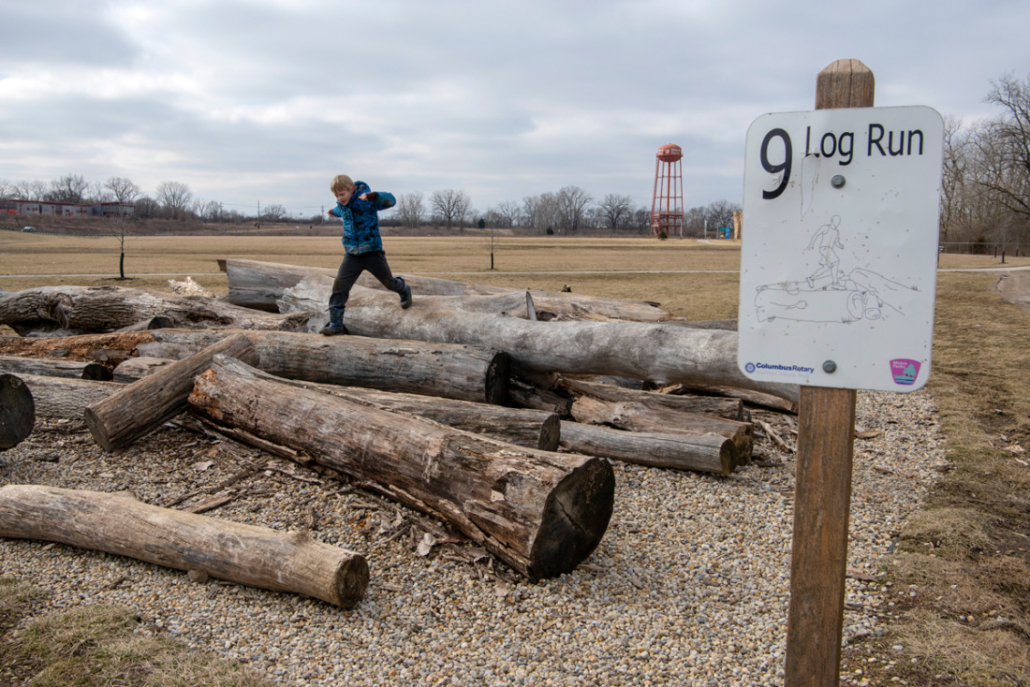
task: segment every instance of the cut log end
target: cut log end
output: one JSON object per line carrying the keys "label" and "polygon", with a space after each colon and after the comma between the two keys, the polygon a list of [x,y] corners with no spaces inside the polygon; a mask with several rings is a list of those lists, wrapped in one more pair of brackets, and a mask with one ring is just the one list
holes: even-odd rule
{"label": "cut log end", "polygon": [[17,445],[29,435],[34,427],[35,417],[35,408],[31,391],[18,376],[7,374],[0,374],[0,450],[6,450]]}
{"label": "cut log end", "polygon": [[596,458],[587,461],[567,475],[549,495],[544,507],[545,511],[532,550],[529,573],[531,578],[544,579],[570,572],[593,552],[606,530],[613,512],[615,481],[614,472],[607,460]]}
{"label": "cut log end", "polygon": [[542,422],[538,447],[540,450],[551,451],[557,451],[560,445],[561,431],[561,420],[557,414],[552,413]]}
{"label": "cut log end", "polygon": [[356,554],[342,559],[335,573],[333,583],[332,598],[326,600],[344,609],[352,608],[358,604],[365,594],[370,578],[369,568],[366,557]]}

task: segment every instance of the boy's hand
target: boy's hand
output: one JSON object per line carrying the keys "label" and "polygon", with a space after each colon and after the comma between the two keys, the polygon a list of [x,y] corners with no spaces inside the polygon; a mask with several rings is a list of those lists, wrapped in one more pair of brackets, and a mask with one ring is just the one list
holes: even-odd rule
{"label": "boy's hand", "polygon": [[335,215],[332,209],[331,209],[327,211],[327,215],[331,217],[335,217]]}
{"label": "boy's hand", "polygon": [[359,195],[359,200],[368,201],[376,201],[378,198],[378,193],[374,192],[367,192]]}

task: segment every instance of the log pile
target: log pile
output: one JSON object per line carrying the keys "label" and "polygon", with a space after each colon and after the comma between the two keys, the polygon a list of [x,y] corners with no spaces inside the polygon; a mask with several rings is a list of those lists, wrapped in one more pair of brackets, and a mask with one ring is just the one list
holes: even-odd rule
{"label": "log pile", "polygon": [[[798,398],[797,386],[752,382],[736,369],[736,331],[725,323],[683,323],[652,303],[486,287],[406,275],[417,296],[410,310],[398,309],[395,295],[364,279],[352,292],[345,319],[353,336],[327,338],[310,334],[322,325],[334,271],[229,259],[221,264],[229,279],[229,301],[116,288],[50,287],[0,294],[0,320],[23,336],[0,338],[0,372],[18,372],[39,416],[84,419],[97,443],[107,451],[120,451],[186,409],[208,425],[259,448],[344,475],[367,489],[440,519],[531,580],[574,570],[601,541],[614,506],[614,474],[609,460],[725,475],[750,462],[755,437],[749,408],[765,407],[790,412]],[[144,506],[93,494],[57,494],[29,490],[16,493],[17,511],[39,522],[8,535],[47,539],[47,518],[52,518],[52,540],[140,557],[137,542],[104,548],[93,535],[61,535],[60,513],[82,500],[127,517]],[[291,590],[345,606],[364,583],[350,582],[348,601],[328,591],[330,572],[290,583]],[[266,587],[267,569],[252,576],[230,567],[208,574]],[[192,563],[152,554],[156,563],[188,569]],[[201,537],[179,551],[217,546]],[[272,549],[284,545],[273,537],[264,541]],[[174,516],[152,516],[176,527]]]}

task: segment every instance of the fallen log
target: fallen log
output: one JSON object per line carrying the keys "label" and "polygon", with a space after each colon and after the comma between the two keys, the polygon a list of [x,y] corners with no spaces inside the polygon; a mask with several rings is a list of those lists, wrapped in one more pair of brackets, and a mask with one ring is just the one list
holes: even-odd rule
{"label": "fallen log", "polygon": [[106,451],[110,452],[129,445],[187,408],[187,400],[193,384],[193,377],[207,368],[215,355],[224,354],[240,358],[248,362],[257,362],[257,352],[245,334],[236,334],[189,357],[167,366],[125,387],[108,397],[87,406],[84,412],[84,419],[96,442]]}
{"label": "fallen log", "polygon": [[32,375],[24,375],[22,379],[31,391],[35,402],[37,417],[82,420],[86,408],[124,389],[125,385],[113,382]]}
{"label": "fallen log", "polygon": [[[283,378],[379,389],[383,391],[410,393],[502,405],[507,398],[510,370],[508,355],[497,351],[459,344],[390,340],[351,336],[329,338],[309,334],[249,331],[245,333],[254,344],[259,356],[257,368]],[[136,346],[136,352],[146,357],[179,358],[202,349],[225,336],[224,332],[193,330],[167,330],[153,333],[153,340]]]}
{"label": "fallen log", "polygon": [[716,435],[731,441],[735,445],[734,463],[740,465],[749,463],[753,445],[753,426],[749,423],[739,422],[707,415],[679,411],[666,408],[652,408],[641,403],[627,402],[608,402],[585,396],[579,396],[574,400],[571,410],[571,417],[579,423],[610,426],[625,431],[670,434],[681,434],[693,437]]}
{"label": "fallen log", "polygon": [[614,476],[610,465],[602,459],[526,449],[457,430],[420,418],[403,416],[309,389],[277,384],[247,373],[238,366],[230,371],[219,358],[208,371],[197,377],[189,402],[193,411],[213,421],[259,435],[270,441],[303,451],[320,464],[364,481],[367,486],[411,507],[443,519],[531,580],[567,573],[591,553],[601,539],[611,517],[614,495]]}
{"label": "fallen log", "polygon": [[102,333],[133,326],[156,317],[166,318],[179,327],[231,327],[243,329],[298,330],[305,325],[310,314],[298,313],[287,315],[259,312],[214,299],[197,296],[183,296],[110,286],[90,287],[52,286],[24,290],[0,295],[0,324],[6,324],[22,335],[59,328],[66,333]]}
{"label": "fallen log", "polygon": [[43,359],[14,356],[0,355],[0,372],[5,372],[11,374],[22,374],[85,379],[103,381],[110,381],[113,377],[112,371],[106,366],[100,363],[65,360]]}
{"label": "fallen log", "polygon": [[671,324],[611,321],[607,322],[535,322],[514,317],[457,310],[432,297],[416,298],[412,307],[406,310],[398,308],[395,294],[354,287],[348,305],[345,322],[352,333],[370,337],[465,343],[507,352],[517,367],[539,372],[559,372],[571,375],[594,375],[628,377],[651,381],[658,384],[689,383],[729,386],[755,390],[793,400],[798,399],[798,385],[754,381],[744,376],[737,367],[737,332],[716,329],[698,329]]}
{"label": "fallen log", "polygon": [[[260,369],[282,377],[479,402],[502,404],[506,401],[510,374],[510,363],[507,354],[466,345],[415,341],[393,341],[363,337],[335,337],[331,339],[317,335],[249,330],[245,332],[258,351]],[[182,359],[239,332],[229,329],[160,330],[133,333],[73,336],[58,340],[0,337],[0,353],[39,357],[57,357],[79,360],[98,360],[119,365],[135,357]]]}
{"label": "fallen log", "polygon": [[630,432],[602,426],[563,421],[561,432],[561,446],[570,451],[654,467],[729,475],[738,464],[737,449],[731,440],[716,434],[698,435],[694,436],[675,433],[645,432]]}
{"label": "fallen log", "polygon": [[363,555],[313,540],[305,532],[284,532],[146,504],[124,493],[84,491],[32,485],[8,485],[0,488],[0,533],[2,537],[50,541],[125,556],[174,569],[203,572],[212,577],[255,587],[310,596],[344,608],[354,607],[364,595],[369,579],[368,565]]}
{"label": "fallen log", "polygon": [[797,414],[798,410],[798,398],[794,396],[786,396],[755,389],[736,388],[728,385],[718,385],[689,382],[683,382],[671,386],[665,393],[674,394],[701,394],[738,399],[755,406],[760,406],[768,409],[786,413]]}
{"label": "fallen log", "polygon": [[424,418],[458,429],[520,446],[553,452],[558,449],[561,423],[557,414],[538,410],[512,408],[473,402],[414,394],[387,392],[357,387],[341,386],[280,378],[253,368],[235,359],[221,357],[219,363],[225,371],[244,374],[275,383],[310,389],[397,413],[405,413]]}
{"label": "fallen log", "polygon": [[704,413],[742,422],[749,422],[748,413],[741,400],[712,396],[674,395],[629,389],[618,386],[559,376],[554,387],[574,397],[589,397],[600,401],[613,402],[629,402],[655,409],[665,409],[693,413]]}
{"label": "fallen log", "polygon": [[0,374],[0,450],[6,450],[12,448],[21,442],[31,433],[35,422],[35,406],[32,393],[20,377],[9,374]]}
{"label": "fallen log", "polygon": [[[671,314],[648,303],[613,299],[576,294],[507,290],[501,293],[482,295],[431,295],[418,292],[418,299],[429,298],[443,308],[516,317],[531,321],[578,320],[608,321],[617,320],[656,322],[670,318]],[[286,290],[276,303],[281,312],[301,312],[325,310],[332,288],[334,279],[321,275],[308,275]],[[381,285],[376,291],[385,292]]]}

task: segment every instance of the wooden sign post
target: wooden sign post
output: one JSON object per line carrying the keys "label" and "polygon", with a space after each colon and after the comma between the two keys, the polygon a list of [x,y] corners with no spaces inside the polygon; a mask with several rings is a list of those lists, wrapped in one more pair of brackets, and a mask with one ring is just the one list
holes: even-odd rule
{"label": "wooden sign post", "polygon": [[839,679],[857,389],[910,393],[925,385],[930,374],[943,146],[943,120],[937,112],[925,106],[874,108],[874,74],[858,60],[839,60],[818,75],[815,111],[763,114],[749,126],[745,156],[744,211],[749,230],[742,236],[738,352],[738,367],[745,376],[756,381],[800,384],[799,428],[785,684],[789,687],[836,687]]}
{"label": "wooden sign post", "polygon": [[[787,687],[837,687],[839,681],[853,455],[853,440],[856,412],[856,390],[801,386],[800,399],[791,577],[791,596],[788,621],[785,683]],[[849,107],[872,107],[874,103],[874,74],[858,60],[839,60],[825,68],[817,77],[816,109],[833,109]]]}

